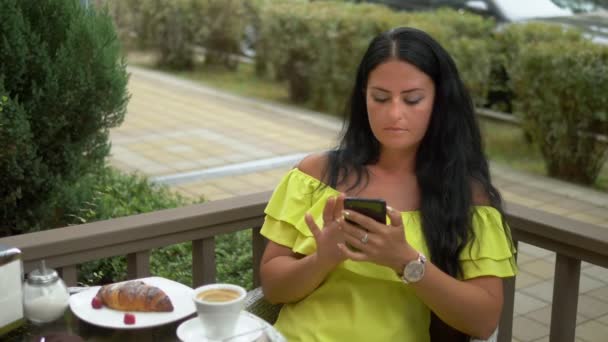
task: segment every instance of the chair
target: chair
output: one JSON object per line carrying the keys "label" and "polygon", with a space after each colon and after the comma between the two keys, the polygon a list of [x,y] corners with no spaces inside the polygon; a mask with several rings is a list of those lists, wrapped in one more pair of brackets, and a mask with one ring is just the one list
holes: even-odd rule
{"label": "chair", "polygon": [[[245,310],[246,310],[256,315],[271,324],[275,323],[278,317],[282,304],[272,304],[264,299],[262,288],[258,287],[248,292],[245,302]],[[481,340],[472,338],[468,342],[496,342],[498,334],[498,327],[489,339],[485,340]],[[433,322],[434,323],[441,327],[440,329],[446,329],[447,325]],[[435,337],[436,341],[445,341],[445,338]],[[447,336],[443,332],[437,335],[440,336]],[[445,333],[450,334],[453,333],[446,330]],[[436,316],[431,316],[435,319]]]}

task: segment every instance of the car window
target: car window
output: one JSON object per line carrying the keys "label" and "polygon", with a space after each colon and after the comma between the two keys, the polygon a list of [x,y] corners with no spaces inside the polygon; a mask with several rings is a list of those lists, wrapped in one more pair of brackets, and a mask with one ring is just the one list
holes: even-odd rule
{"label": "car window", "polygon": [[494,0],[495,4],[509,21],[515,21],[536,18],[567,16],[572,14],[571,10],[562,8],[558,6],[550,0]]}

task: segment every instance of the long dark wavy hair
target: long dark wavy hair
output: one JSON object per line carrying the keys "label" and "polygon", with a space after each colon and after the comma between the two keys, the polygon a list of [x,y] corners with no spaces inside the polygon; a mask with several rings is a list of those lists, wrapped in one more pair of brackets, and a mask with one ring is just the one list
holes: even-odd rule
{"label": "long dark wavy hair", "polygon": [[325,183],[334,188],[346,181],[347,175],[355,173],[355,183],[351,189],[367,182],[369,178],[366,166],[374,164],[379,160],[380,144],[373,134],[368,120],[365,93],[370,72],[380,64],[392,59],[398,59],[414,65],[433,80],[436,89],[433,109],[427,131],[417,151],[415,171],[421,194],[420,209],[423,230],[433,263],[445,272],[455,277],[462,275],[459,256],[468,240],[475,237],[471,228],[473,199],[472,186],[476,182],[487,194],[491,205],[503,214],[501,197],[491,183],[488,164],[483,151],[480,131],[475,117],[473,103],[460,77],[453,59],[434,39],[422,31],[411,28],[396,28],[383,33],[372,40],[359,65],[351,97],[345,114],[347,118],[339,146],[328,154],[329,160],[324,176]]}

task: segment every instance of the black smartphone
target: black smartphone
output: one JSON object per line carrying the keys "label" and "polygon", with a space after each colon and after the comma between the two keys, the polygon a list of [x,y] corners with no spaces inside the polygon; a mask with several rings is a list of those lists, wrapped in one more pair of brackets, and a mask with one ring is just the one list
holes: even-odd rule
{"label": "black smartphone", "polygon": [[344,210],[351,210],[362,214],[372,218],[377,221],[381,223],[386,224],[386,202],[382,199],[376,199],[353,197],[346,197],[344,200]]}

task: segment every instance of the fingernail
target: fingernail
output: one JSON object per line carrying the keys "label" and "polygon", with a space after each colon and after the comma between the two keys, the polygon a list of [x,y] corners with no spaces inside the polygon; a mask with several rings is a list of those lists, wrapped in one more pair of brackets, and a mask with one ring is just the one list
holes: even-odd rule
{"label": "fingernail", "polygon": [[387,206],[387,210],[390,212],[394,212],[395,210],[395,209],[389,206]]}
{"label": "fingernail", "polygon": [[350,215],[351,214],[347,211],[343,210],[342,213],[343,218],[345,218],[345,219],[349,217]]}

